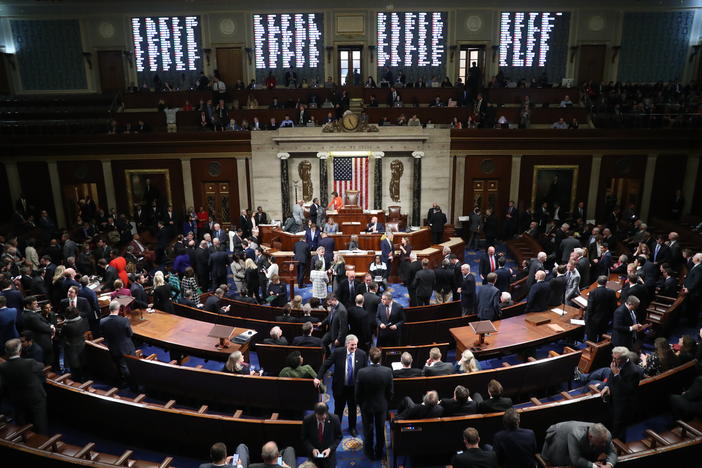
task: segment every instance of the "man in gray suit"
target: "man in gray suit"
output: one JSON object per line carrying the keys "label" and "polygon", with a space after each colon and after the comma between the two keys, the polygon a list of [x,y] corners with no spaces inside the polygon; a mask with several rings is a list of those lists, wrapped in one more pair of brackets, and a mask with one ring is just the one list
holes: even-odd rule
{"label": "man in gray suit", "polygon": [[303,200],[298,200],[294,206],[293,204],[292,211],[292,216],[295,224],[293,232],[298,232],[303,229],[304,225],[304,219]]}
{"label": "man in gray suit", "polygon": [[[570,465],[579,468],[606,467],[612,468],[617,463],[617,457],[610,433],[602,424],[574,421],[567,421],[550,426],[547,430],[541,455],[552,466]],[[595,463],[602,452],[606,453],[606,461],[602,463]]]}
{"label": "man in gray suit", "polygon": [[454,366],[450,363],[441,361],[442,355],[438,347],[430,348],[429,359],[427,360],[422,372],[424,376],[430,376],[449,375],[454,373]]}
{"label": "man in gray suit", "polygon": [[575,261],[570,260],[567,265],[566,278],[566,287],[565,296],[567,304],[572,305],[571,300],[576,297],[580,294],[580,282],[581,278],[579,273],[576,267]]}

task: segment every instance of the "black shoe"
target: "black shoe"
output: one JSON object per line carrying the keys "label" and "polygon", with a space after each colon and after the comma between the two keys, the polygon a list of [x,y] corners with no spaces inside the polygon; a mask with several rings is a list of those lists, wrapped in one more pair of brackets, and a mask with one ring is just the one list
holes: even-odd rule
{"label": "black shoe", "polygon": [[352,437],[356,437],[357,436],[357,432],[355,428],[351,428],[350,430],[349,428],[349,432]]}

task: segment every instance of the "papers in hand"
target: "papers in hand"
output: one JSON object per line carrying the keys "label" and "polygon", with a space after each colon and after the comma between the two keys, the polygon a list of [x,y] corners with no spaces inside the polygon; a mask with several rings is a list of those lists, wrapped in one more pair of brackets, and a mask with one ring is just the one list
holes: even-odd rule
{"label": "papers in hand", "polygon": [[554,308],[550,310],[556,313],[561,316],[566,314],[568,312],[564,309],[560,308]]}
{"label": "papers in hand", "polygon": [[394,370],[398,370],[402,368],[402,364],[400,361],[396,361],[391,363],[391,368]]}
{"label": "papers in hand", "polygon": [[570,319],[570,323],[574,325],[585,325],[585,321],[584,320],[576,319]]}
{"label": "papers in hand", "polygon": [[587,307],[588,302],[587,299],[586,299],[581,296],[578,296],[573,299],[573,300],[576,304],[583,308]]}

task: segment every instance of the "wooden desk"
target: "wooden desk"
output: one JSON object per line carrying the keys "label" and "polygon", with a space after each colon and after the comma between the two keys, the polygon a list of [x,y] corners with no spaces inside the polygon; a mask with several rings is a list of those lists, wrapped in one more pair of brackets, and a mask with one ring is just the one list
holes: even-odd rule
{"label": "wooden desk", "polygon": [[[196,320],[166,313],[159,311],[152,313],[144,313],[144,321],[137,318],[131,317],[132,328],[135,337],[149,343],[171,350],[176,350],[186,354],[214,360],[225,361],[230,353],[238,350],[243,353],[246,361],[248,361],[249,342],[242,345],[232,343],[228,348],[219,349],[214,346],[220,342],[219,339],[207,336],[214,325],[212,323]],[[232,337],[244,332],[246,328],[235,328]]]}
{"label": "wooden desk", "polygon": [[[485,346],[479,350],[472,349],[474,343],[478,338],[470,326],[449,329],[454,338],[457,346],[457,355],[470,348],[477,357],[482,357],[500,354],[533,347],[582,332],[583,326],[570,324],[570,318],[579,318],[582,312],[580,309],[566,305],[567,314],[562,317],[551,311],[530,313],[492,322],[498,332],[485,337]],[[524,320],[528,317],[538,316],[543,315],[550,319],[550,323],[539,325],[534,325]],[[551,324],[559,325],[564,331],[556,331],[550,328]]]}

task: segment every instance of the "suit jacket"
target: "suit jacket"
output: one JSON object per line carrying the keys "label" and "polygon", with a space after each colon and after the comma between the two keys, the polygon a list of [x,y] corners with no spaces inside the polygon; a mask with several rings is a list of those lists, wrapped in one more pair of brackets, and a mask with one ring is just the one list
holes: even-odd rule
{"label": "suit jacket", "polygon": [[25,309],[22,314],[22,325],[23,329],[32,331],[34,335],[34,341],[46,352],[52,349],[51,326],[47,320],[38,312],[31,311]]}
{"label": "suit jacket", "polygon": [[339,303],[337,307],[322,321],[322,325],[329,325],[329,330],[328,332],[333,340],[338,340],[340,346],[343,346],[345,338],[348,333],[348,313],[343,304]]}
{"label": "suit jacket", "polygon": [[330,237],[320,238],[318,245],[325,248],[325,254],[324,256],[326,264],[330,266],[333,261],[334,249],[335,245],[334,238]]}
{"label": "suit jacket", "polygon": [[297,336],[293,338],[292,345],[302,347],[316,347],[321,348],[323,344],[321,338],[316,337],[312,336],[302,335],[301,336]]}
{"label": "suit jacket", "polygon": [[21,406],[27,406],[39,404],[46,400],[46,393],[43,385],[45,378],[42,364],[32,359],[14,358],[0,364],[0,385],[4,394],[12,401]]}
{"label": "suit jacket", "polygon": [[[378,304],[376,311],[376,325],[384,324],[388,327],[391,325],[397,325],[398,331],[405,322],[405,317],[404,310],[400,304],[393,301],[391,305],[390,314],[389,318],[388,318],[385,305],[381,303]],[[387,333],[387,328],[384,330],[379,330],[379,333]]]}
{"label": "suit jacket", "polygon": [[145,307],[148,303],[148,296],[145,291],[143,285],[142,285],[134,281],[130,287],[130,291],[132,295],[135,299],[134,304],[136,308]]}
{"label": "suit jacket", "polygon": [[385,228],[383,224],[379,222],[375,224],[375,230],[373,230],[374,225],[372,223],[368,223],[366,230],[366,232],[375,232],[380,233],[385,232]]}
{"label": "suit jacket", "polygon": [[638,310],[645,310],[648,306],[649,301],[650,303],[650,295],[648,286],[639,283],[632,285],[626,284],[622,289],[620,294],[620,298],[622,305],[629,296],[635,296],[639,299],[641,303],[639,306]]}
{"label": "suit jacket", "polygon": [[430,366],[425,365],[422,371],[423,375],[428,377],[446,375],[450,375],[454,373],[454,367],[451,363],[440,361],[436,361]]}
{"label": "suit jacket", "polygon": [[208,262],[208,266],[212,274],[213,278],[222,277],[226,276],[228,270],[229,264],[229,260],[227,252],[223,251],[214,251],[209,257]]}
{"label": "suit jacket", "polygon": [[474,304],[475,300],[476,287],[475,286],[475,278],[471,272],[465,277],[461,276],[461,281],[460,285],[461,291],[461,301],[464,306],[468,306]]}
{"label": "suit jacket", "polygon": [[121,356],[125,354],[133,355],[135,352],[135,348],[131,338],[133,333],[129,320],[118,315],[110,315],[100,320],[100,325],[101,331],[110,352],[114,356]]}
{"label": "suit jacket", "polygon": [[454,455],[451,463],[454,468],[497,468],[497,457],[495,451],[489,451],[478,448],[468,448],[461,453]]}
{"label": "suit jacket", "polygon": [[576,268],[571,273],[570,278],[568,278],[568,273],[566,273],[567,282],[566,289],[566,299],[569,300],[575,297],[580,294],[580,284],[581,278]]}
{"label": "suit jacket", "polygon": [[309,248],[307,244],[303,240],[298,240],[294,245],[294,255],[293,259],[301,265],[306,265],[308,260],[309,252]]}
{"label": "suit jacket", "polygon": [[501,292],[496,287],[491,284],[487,283],[477,290],[477,313],[480,320],[498,320],[500,313],[500,298]]}
{"label": "suit jacket", "polygon": [[310,267],[311,269],[315,269],[315,265],[318,260],[322,263],[323,270],[327,270],[330,266],[330,264],[326,261],[324,256],[320,257],[316,254],[311,257],[310,263]]}
{"label": "suit jacket", "polygon": [[436,279],[434,271],[430,269],[422,269],[416,273],[413,283],[413,287],[415,288],[415,294],[420,297],[429,297],[433,294],[435,279]]}
{"label": "suit jacket", "polygon": [[514,430],[504,430],[497,432],[493,438],[493,444],[496,455],[501,468],[533,468],[536,464],[534,454],[538,452],[536,439],[534,431],[530,429],[518,428]]}
{"label": "suit jacket", "polygon": [[684,286],[688,289],[688,294],[692,297],[697,298],[702,296],[702,264],[697,264],[690,269],[686,278],[684,282]]}
{"label": "suit jacket", "polygon": [[[552,466],[571,465],[577,468],[591,468],[593,463],[602,451],[601,449],[592,450],[588,438],[589,427],[595,423],[572,421],[567,421],[552,425],[547,430],[541,454]],[[607,462],[615,466],[617,459],[616,451],[610,440],[605,449]]]}
{"label": "suit jacket", "polygon": [[608,380],[607,384],[611,392],[612,404],[630,408],[635,407],[636,395],[642,374],[642,369],[628,360],[621,368],[619,375],[614,375]]}
{"label": "suit jacket", "polygon": [[548,309],[549,300],[551,296],[551,286],[549,282],[543,281],[537,282],[530,288],[527,298],[525,312],[537,312],[544,311]]}
{"label": "suit jacket", "polygon": [[16,326],[17,314],[16,309],[4,307],[5,308],[0,309],[0,349],[4,349],[5,342],[11,339],[18,338],[19,336]]}
{"label": "suit jacket", "polygon": [[[483,285],[487,283],[487,275],[492,271],[489,257],[486,253],[481,255],[480,259],[479,270],[483,281]],[[497,263],[498,258],[497,255],[494,255],[495,273],[499,267]]]}
{"label": "suit jacket", "polygon": [[613,317],[614,311],[617,307],[617,300],[616,293],[605,286],[599,286],[590,292],[588,298],[588,302],[585,314],[585,321],[600,330],[602,330]]}
{"label": "suit jacket", "polygon": [[630,330],[630,327],[635,323],[630,312],[624,304],[623,304],[614,311],[613,318],[613,329],[612,340],[613,346],[624,346],[631,349],[636,337],[636,332]]}
{"label": "suit jacket", "polygon": [[310,228],[305,231],[305,240],[309,247],[311,251],[316,250],[319,245],[321,231],[319,229],[315,229],[313,232]]}
{"label": "suit jacket", "polygon": [[[87,299],[83,297],[78,296],[76,304],[81,317],[88,319],[94,312],[92,307]],[[64,316],[66,311],[69,306],[69,300],[66,296],[66,298],[62,299],[60,305],[60,311]],[[93,315],[93,318],[97,318],[97,316]]]}
{"label": "suit jacket", "polygon": [[385,238],[387,239],[382,240],[380,244],[381,250],[381,258],[383,262],[388,263],[390,255],[392,255],[393,251],[393,246],[389,239]]}
{"label": "suit jacket", "polygon": [[663,296],[670,297],[677,297],[678,293],[678,281],[672,277],[667,277],[660,285],[660,289],[659,294]]}
{"label": "suit jacket", "polygon": [[364,309],[366,310],[371,328],[375,323],[378,306],[381,302],[380,297],[376,294],[367,292],[363,294],[364,300]]}
{"label": "suit jacket", "polygon": [[495,285],[501,292],[505,292],[509,290],[509,286],[511,282],[512,276],[509,269],[505,267],[501,267],[503,268],[498,268],[495,272],[497,276],[496,280]]}
{"label": "suit jacket", "polygon": [[435,282],[434,289],[439,292],[443,293],[447,293],[452,291],[453,287],[454,277],[454,273],[453,268],[449,266],[450,267],[445,268],[441,267],[434,270],[435,278]]}
{"label": "suit jacket", "polygon": [[368,318],[368,315],[363,308],[354,305],[348,308],[348,315],[349,333],[356,335],[359,339],[359,344],[362,345],[366,343],[370,343],[372,336],[371,323]]}
{"label": "suit jacket", "polygon": [[[345,385],[346,375],[347,351],[345,346],[340,346],[335,348],[328,358],[324,361],[317,374],[319,377],[324,376],[327,370],[333,365],[335,368],[332,381],[332,388],[335,393],[342,391]],[[364,368],[367,364],[367,355],[362,349],[357,348],[354,355],[354,370],[353,374],[354,382],[357,380],[360,369]]]}
{"label": "suit jacket", "polygon": [[4,296],[6,297],[6,307],[10,308],[14,308],[18,310],[22,310],[24,305],[23,302],[23,297],[22,293],[18,290],[14,289],[7,289],[9,290],[4,290],[0,292]]}
{"label": "suit jacket", "polygon": [[557,306],[563,303],[566,291],[567,283],[565,274],[554,278],[549,281],[551,292],[548,301],[548,306],[552,307]]}
{"label": "suit jacket", "polygon": [[456,399],[453,398],[449,399],[442,399],[439,404],[444,408],[443,413],[444,417],[456,416],[460,416],[474,414],[477,412],[477,403],[473,400],[468,400],[462,403],[458,402]]}
{"label": "suit jacket", "polygon": [[669,247],[665,244],[661,244],[657,254],[656,254],[655,250],[657,245],[657,242],[651,250],[651,256],[650,260],[660,265],[661,264],[670,262],[672,258],[671,255],[671,251]]}
{"label": "suit jacket", "polygon": [[375,364],[359,369],[357,374],[355,394],[357,402],[363,412],[370,412],[375,413],[382,412],[384,415],[388,409],[388,403],[392,400],[394,387],[393,386],[393,374],[390,368]]}
{"label": "suit jacket", "polygon": [[302,429],[302,441],[308,456],[311,456],[314,449],[322,451],[330,447],[330,455],[324,466],[331,468],[336,467],[335,454],[338,445],[342,439],[341,425],[338,418],[335,414],[328,414],[325,421],[323,431],[323,436],[321,440],[319,438],[318,424],[315,413],[307,415],[303,420]]}
{"label": "suit jacket", "polygon": [[530,264],[528,276],[526,287],[529,288],[535,283],[535,275],[538,270],[543,270],[544,268],[543,264],[539,261],[533,258]]}
{"label": "suit jacket", "polygon": [[437,418],[442,416],[444,410],[441,405],[429,406],[423,404],[415,404],[413,403],[396,416],[397,419],[424,419]]}
{"label": "suit jacket", "polygon": [[580,275],[581,279],[581,284],[586,285],[590,283],[589,279],[590,277],[590,264],[589,259],[585,257],[581,257],[576,264],[576,268]]}
{"label": "suit jacket", "polygon": [[561,241],[558,249],[560,253],[559,259],[559,263],[565,264],[569,261],[570,255],[574,249],[580,247],[580,242],[573,237],[567,237]]}
{"label": "suit jacket", "polygon": [[439,211],[435,211],[431,216],[428,221],[430,223],[432,232],[444,232],[444,227],[447,222],[446,216],[443,212]]}
{"label": "suit jacket", "polygon": [[483,413],[502,412],[512,407],[513,403],[511,398],[507,397],[494,397],[481,401],[478,405],[478,412]]}
{"label": "suit jacket", "polygon": [[422,370],[415,368],[402,368],[393,370],[393,378],[402,378],[417,377],[422,376]]}
{"label": "suit jacket", "polygon": [[214,313],[223,313],[219,306],[220,302],[220,298],[214,295],[209,295],[204,304],[203,310],[205,310]]}

